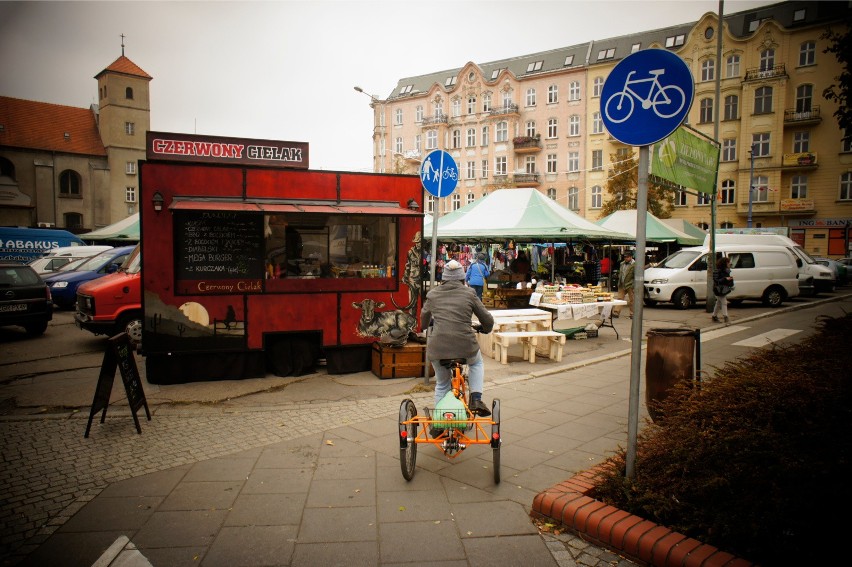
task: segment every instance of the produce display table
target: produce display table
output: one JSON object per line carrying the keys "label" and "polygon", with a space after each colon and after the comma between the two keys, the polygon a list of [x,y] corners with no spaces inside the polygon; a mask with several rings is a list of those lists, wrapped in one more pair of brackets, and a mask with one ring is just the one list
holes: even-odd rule
{"label": "produce display table", "polygon": [[612,322],[612,309],[617,306],[622,307],[628,305],[627,301],[621,300],[614,300],[610,301],[601,301],[592,303],[572,304],[563,304],[539,303],[537,307],[550,312],[553,320],[597,319],[601,322],[599,326],[612,328],[616,334],[616,338],[619,339],[619,335]]}

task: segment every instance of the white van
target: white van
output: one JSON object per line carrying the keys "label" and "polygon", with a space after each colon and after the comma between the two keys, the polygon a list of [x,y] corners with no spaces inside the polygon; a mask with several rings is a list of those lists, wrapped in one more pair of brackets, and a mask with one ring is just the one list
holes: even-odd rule
{"label": "white van", "polygon": [[[814,296],[821,292],[828,292],[833,291],[835,283],[832,272],[826,267],[819,264],[797,243],[788,237],[782,235],[769,233],[759,234],[716,234],[716,241],[717,249],[720,244],[755,245],[774,245],[787,247],[802,263],[799,267],[799,288],[802,296]],[[704,245],[709,246],[709,234],[705,239]]]}
{"label": "white van", "polygon": [[52,248],[37,259],[31,261],[29,265],[41,276],[52,274],[71,261],[83,258],[88,258],[114,247],[103,245],[98,245],[88,246],[84,245],[82,246],[72,246]]}
{"label": "white van", "polygon": [[[798,268],[795,255],[785,247],[778,246],[736,245],[716,245],[716,254],[730,257],[735,286],[728,299],[735,304],[744,300],[758,300],[771,307],[780,306],[786,299],[799,295]],[[644,270],[645,305],[652,306],[661,302],[672,302],[678,309],[688,309],[698,302],[706,301],[708,280],[707,276],[709,249],[705,247],[691,247],[682,249],[667,257],[655,267]]]}

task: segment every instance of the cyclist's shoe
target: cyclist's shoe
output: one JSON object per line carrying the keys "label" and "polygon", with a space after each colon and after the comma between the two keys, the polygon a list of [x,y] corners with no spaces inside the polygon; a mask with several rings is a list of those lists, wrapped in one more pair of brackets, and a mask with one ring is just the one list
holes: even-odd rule
{"label": "cyclist's shoe", "polygon": [[485,404],[481,399],[475,399],[470,402],[469,406],[471,411],[476,415],[483,417],[487,417],[491,415],[491,412]]}
{"label": "cyclist's shoe", "polygon": [[443,435],[445,430],[440,428],[434,427],[435,426],[431,427],[429,431],[430,435],[433,439],[436,439]]}

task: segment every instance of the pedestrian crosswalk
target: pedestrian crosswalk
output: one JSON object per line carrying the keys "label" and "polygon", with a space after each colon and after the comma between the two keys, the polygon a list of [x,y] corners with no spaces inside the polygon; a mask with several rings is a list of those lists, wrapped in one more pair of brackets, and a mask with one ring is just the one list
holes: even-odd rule
{"label": "pedestrian crosswalk", "polygon": [[[739,346],[753,348],[758,348],[770,345],[778,342],[789,337],[802,332],[802,330],[777,328],[767,332],[745,338],[737,342],[732,343],[732,346]],[[701,333],[701,343],[710,341],[736,333],[743,333],[749,330],[751,327],[740,325],[732,325]]]}

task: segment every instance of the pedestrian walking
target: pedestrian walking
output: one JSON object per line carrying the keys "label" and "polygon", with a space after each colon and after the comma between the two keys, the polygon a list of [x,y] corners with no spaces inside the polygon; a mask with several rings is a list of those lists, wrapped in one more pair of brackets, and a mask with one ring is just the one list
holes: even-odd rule
{"label": "pedestrian walking", "polygon": [[[630,313],[629,318],[632,318],[634,313],[634,286],[635,264],[632,251],[628,250],[623,253],[623,260],[620,265],[619,270],[619,277],[617,295],[617,299],[627,301]],[[619,317],[621,309],[622,308],[618,307],[613,309],[613,317]]]}
{"label": "pedestrian walking", "polygon": [[731,263],[730,258],[726,256],[721,256],[716,263],[716,268],[713,273],[713,291],[716,296],[716,303],[712,315],[713,322],[720,322],[721,316],[725,324],[729,323],[727,304],[727,296],[734,288],[734,281],[731,275]]}

